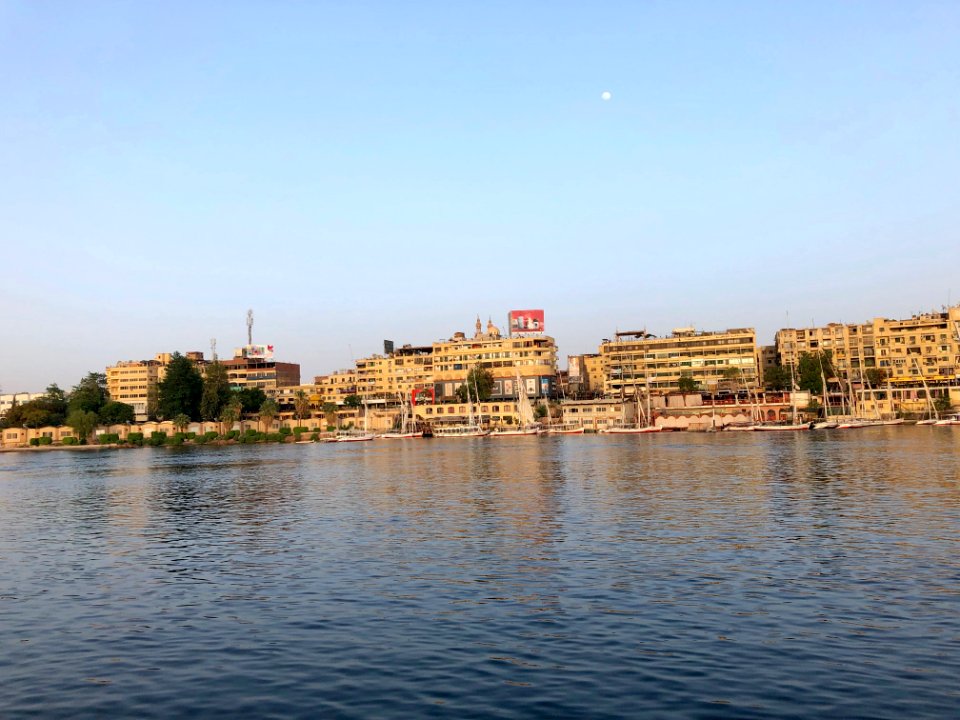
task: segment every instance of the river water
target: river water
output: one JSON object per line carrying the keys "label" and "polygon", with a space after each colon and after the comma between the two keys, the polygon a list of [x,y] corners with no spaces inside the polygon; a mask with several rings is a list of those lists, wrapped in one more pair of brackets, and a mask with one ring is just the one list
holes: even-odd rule
{"label": "river water", "polygon": [[889,717],[957,717],[960,695],[960,428],[888,427],[846,432],[692,434],[402,441],[344,444],[0,454],[0,717],[16,717],[409,717]]}

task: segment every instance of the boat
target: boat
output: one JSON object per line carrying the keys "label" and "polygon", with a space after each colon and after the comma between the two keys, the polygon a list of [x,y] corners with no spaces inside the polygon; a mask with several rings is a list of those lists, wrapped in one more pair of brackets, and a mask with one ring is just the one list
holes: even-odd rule
{"label": "boat", "polygon": [[417,429],[416,421],[411,417],[412,413],[412,407],[401,393],[401,418],[399,426],[397,430],[382,433],[377,436],[380,439],[418,439],[423,437],[423,432]]}
{"label": "boat", "polygon": [[516,380],[518,421],[518,427],[514,429],[498,428],[490,432],[490,437],[533,436],[541,434],[541,427],[535,420],[533,409],[528,396],[518,369],[516,369]]}
{"label": "boat", "polygon": [[917,425],[936,425],[940,419],[939,414],[931,397],[929,388],[924,377],[922,368],[917,358],[912,358],[923,385],[928,409],[928,417],[916,422]]}
{"label": "boat", "polygon": [[474,416],[473,403],[469,385],[469,382],[465,383],[467,397],[468,419],[466,424],[446,425],[448,426],[439,425],[433,426],[432,435],[435,438],[483,437],[490,434],[490,430],[483,427],[482,422]]}
{"label": "boat", "polygon": [[580,435],[585,433],[585,429],[582,425],[572,423],[549,427],[545,430],[546,434],[555,435]]}
{"label": "boat", "polygon": [[811,427],[809,423],[791,423],[787,424],[762,424],[754,426],[754,431],[798,431],[809,430]]}
{"label": "boat", "polygon": [[[638,423],[632,426],[615,426],[600,431],[606,434],[641,434],[661,432],[664,427],[653,424],[651,411],[649,385],[645,374],[647,408],[645,413],[641,405],[639,393],[636,395]],[[638,421],[642,419],[642,424]]]}
{"label": "boat", "polygon": [[935,426],[947,426],[960,425],[960,415],[953,415],[939,420],[934,423]]}
{"label": "boat", "polygon": [[363,415],[364,423],[363,431],[351,430],[337,435],[334,440],[336,442],[358,442],[371,441],[375,439],[374,434],[369,431],[369,421],[366,402],[364,402],[364,411]]}

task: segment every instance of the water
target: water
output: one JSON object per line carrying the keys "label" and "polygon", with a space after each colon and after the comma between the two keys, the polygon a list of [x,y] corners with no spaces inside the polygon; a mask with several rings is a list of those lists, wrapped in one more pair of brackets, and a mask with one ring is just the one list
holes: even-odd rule
{"label": "water", "polygon": [[0,454],[0,717],[592,717],[955,717],[960,703],[960,431],[947,428],[892,427],[848,432],[441,440],[256,447],[157,449],[91,453]]}

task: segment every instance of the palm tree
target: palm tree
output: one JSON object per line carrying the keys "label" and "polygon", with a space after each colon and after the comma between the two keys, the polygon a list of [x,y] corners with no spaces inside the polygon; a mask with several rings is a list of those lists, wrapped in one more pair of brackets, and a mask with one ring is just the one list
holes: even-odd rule
{"label": "palm tree", "polygon": [[177,431],[183,433],[189,427],[190,421],[190,417],[183,413],[175,415],[172,419],[172,422]]}
{"label": "palm tree", "polygon": [[242,416],[242,403],[238,397],[233,397],[223,409],[221,412],[220,420],[223,426],[222,431],[222,435],[226,435],[232,430],[233,426]]}
{"label": "palm tree", "polygon": [[304,416],[308,414],[310,410],[310,401],[308,395],[304,390],[300,389],[295,393],[294,406],[295,412],[299,426],[302,422]]}
{"label": "palm tree", "polygon": [[263,402],[259,410],[258,417],[260,421],[264,423],[264,432],[268,431],[273,421],[276,417],[278,413],[278,409],[275,401],[269,398]]}

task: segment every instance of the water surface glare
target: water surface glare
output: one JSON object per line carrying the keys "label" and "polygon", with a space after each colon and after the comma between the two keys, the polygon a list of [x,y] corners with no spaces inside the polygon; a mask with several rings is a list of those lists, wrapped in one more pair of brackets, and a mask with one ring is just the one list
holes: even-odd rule
{"label": "water surface glare", "polygon": [[402,441],[343,444],[0,454],[0,717],[332,717],[758,717],[956,717],[960,703],[960,428],[887,427],[850,432],[690,434]]}

